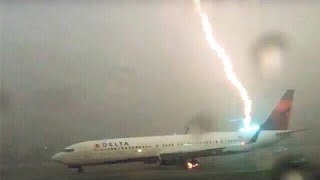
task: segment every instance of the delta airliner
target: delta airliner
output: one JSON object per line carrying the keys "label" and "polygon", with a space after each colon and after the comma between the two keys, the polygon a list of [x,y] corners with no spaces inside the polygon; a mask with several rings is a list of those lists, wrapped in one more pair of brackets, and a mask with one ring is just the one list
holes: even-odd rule
{"label": "delta airliner", "polygon": [[51,157],[53,161],[63,164],[71,168],[77,168],[79,172],[83,172],[83,166],[88,166],[119,163],[133,162],[140,161],[146,163],[157,163],[160,165],[180,165],[185,166],[188,170],[200,166],[197,158],[201,157],[226,155],[246,152],[272,145],[287,137],[292,133],[305,130],[306,129],[294,130],[288,130],[289,121],[291,112],[294,90],[287,90],[270,115],[267,119],[257,130],[245,132],[240,131],[230,132],[213,132],[198,134],[168,135],[164,136],[134,137],[111,139],[106,139],[82,142],[68,146],[60,152]]}

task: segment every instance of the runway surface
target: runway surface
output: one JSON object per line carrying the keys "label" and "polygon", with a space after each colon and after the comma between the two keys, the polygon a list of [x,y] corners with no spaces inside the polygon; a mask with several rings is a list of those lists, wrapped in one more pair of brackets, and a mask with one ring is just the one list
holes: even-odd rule
{"label": "runway surface", "polygon": [[[201,167],[190,171],[183,168],[178,168],[173,166],[165,167],[160,167],[156,164],[152,165],[137,163],[110,165],[106,165],[90,167],[85,167],[85,172],[80,174],[76,172],[76,170],[67,168],[66,166],[50,162],[38,164],[22,164],[15,166],[1,166],[1,180],[82,180],[104,180],[109,179],[120,180],[133,179],[131,180],[148,179],[152,179],[156,180],[161,179],[199,179],[236,180],[267,180],[271,179],[271,172],[270,170],[274,161],[275,157],[268,149],[265,149],[245,154],[241,154],[229,156],[210,157],[206,158],[199,158]],[[308,148],[313,151],[308,152],[301,149],[294,149],[293,152],[305,152],[310,158],[310,160],[319,160],[319,146],[315,148]]]}
{"label": "runway surface", "polygon": [[103,167],[103,166],[86,168],[84,173],[79,174],[74,170],[66,168],[61,166],[53,165],[46,165],[48,166],[36,167],[23,167],[11,168],[3,170],[1,174],[1,179],[4,180],[40,180],[44,179],[53,180],[92,180],[113,179],[117,180],[134,179],[155,179],[153,180],[162,179],[217,179],[221,180],[242,179],[259,179],[263,180],[266,179],[270,179],[270,172],[265,170],[261,171],[247,171],[243,170],[235,171],[219,171],[212,169],[208,167],[196,169],[191,171],[183,169],[172,167],[158,168],[160,167],[129,168],[107,167]]}

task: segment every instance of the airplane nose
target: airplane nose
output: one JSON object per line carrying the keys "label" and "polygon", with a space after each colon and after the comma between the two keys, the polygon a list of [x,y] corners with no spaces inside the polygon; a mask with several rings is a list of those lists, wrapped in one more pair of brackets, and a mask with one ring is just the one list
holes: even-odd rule
{"label": "airplane nose", "polygon": [[51,160],[55,162],[62,163],[62,157],[61,153],[58,153],[54,155],[51,157]]}

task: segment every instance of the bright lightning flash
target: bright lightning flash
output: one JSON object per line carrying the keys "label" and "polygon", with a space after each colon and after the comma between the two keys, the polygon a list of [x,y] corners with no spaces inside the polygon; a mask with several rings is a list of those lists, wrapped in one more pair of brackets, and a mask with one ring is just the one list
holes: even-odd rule
{"label": "bright lightning flash", "polygon": [[232,63],[229,57],[214,37],[212,31],[211,25],[208,19],[208,17],[206,13],[202,11],[200,3],[200,0],[193,0],[195,7],[195,8],[199,15],[201,19],[202,27],[205,34],[205,37],[211,49],[215,51],[220,60],[221,60],[224,67],[224,71],[227,77],[232,84],[234,86],[235,86],[239,93],[243,102],[244,102],[244,113],[245,117],[243,121],[244,123],[245,128],[250,128],[252,104],[252,102],[245,87],[244,87],[239,79],[233,70]]}

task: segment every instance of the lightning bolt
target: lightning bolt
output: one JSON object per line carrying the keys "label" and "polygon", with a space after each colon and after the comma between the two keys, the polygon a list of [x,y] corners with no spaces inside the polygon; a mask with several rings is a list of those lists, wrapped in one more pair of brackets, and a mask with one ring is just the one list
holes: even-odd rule
{"label": "lightning bolt", "polygon": [[216,52],[217,55],[221,61],[223,65],[224,69],[224,71],[228,79],[231,83],[236,88],[239,93],[244,104],[244,113],[245,117],[243,121],[245,128],[249,128],[250,126],[251,118],[252,102],[248,94],[247,90],[243,85],[235,73],[230,58],[222,47],[213,36],[211,25],[210,23],[207,15],[201,8],[200,0],[193,0],[195,8],[195,9],[200,17],[203,31],[204,31],[205,37],[211,49]]}

